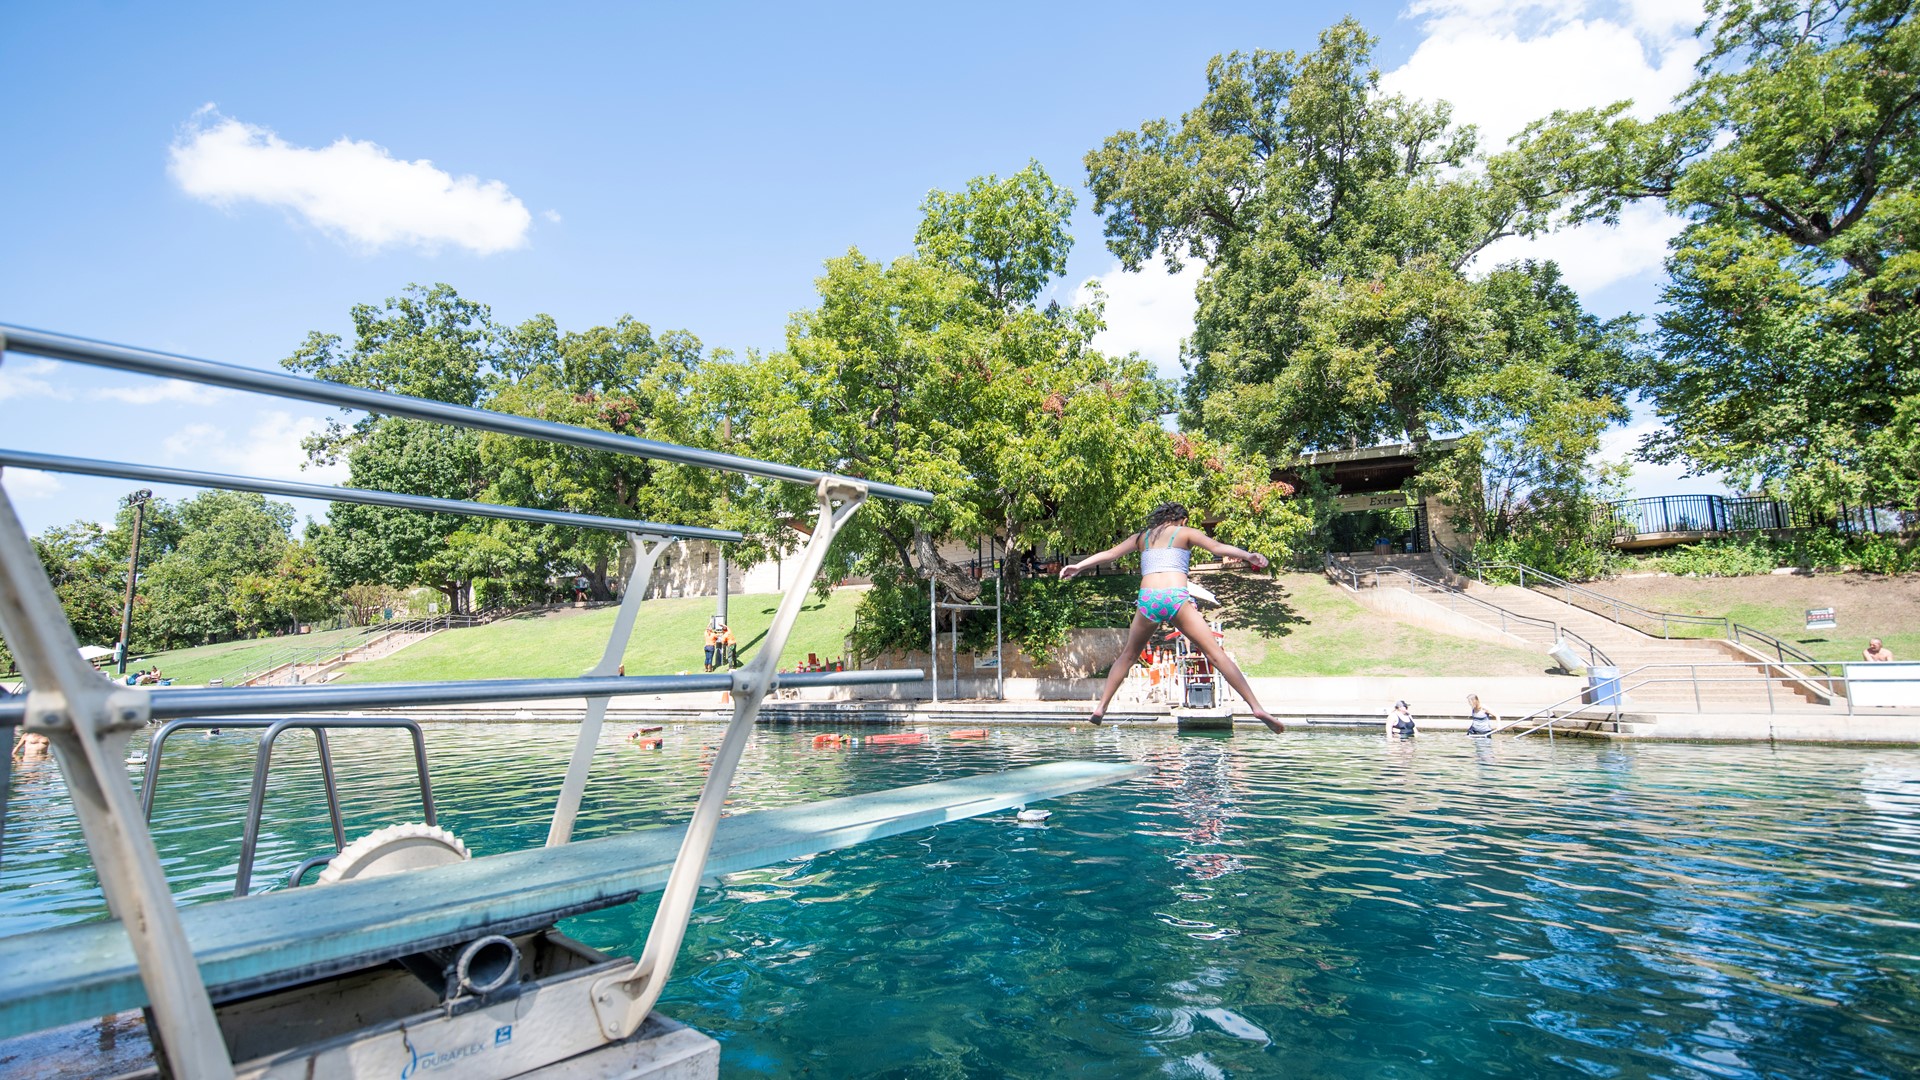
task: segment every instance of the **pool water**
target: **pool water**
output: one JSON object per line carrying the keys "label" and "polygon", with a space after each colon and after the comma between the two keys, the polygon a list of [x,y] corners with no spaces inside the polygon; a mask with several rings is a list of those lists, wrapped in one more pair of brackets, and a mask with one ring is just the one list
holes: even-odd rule
{"label": "pool water", "polygon": [[[1143,730],[1005,727],[980,742],[931,737],[925,745],[813,750],[810,728],[756,732],[734,790],[734,813],[1067,757],[1144,762],[1154,771],[1140,780],[1055,801],[1039,826],[998,814],[735,875],[702,895],[662,1010],[722,1041],[727,1076],[1402,1077],[1588,1075],[1611,1077],[1911,1076],[1920,1068],[1920,752],[1905,749],[1611,744],[1315,732],[1202,737]],[[540,844],[569,748],[570,728],[531,725],[428,728],[441,820],[481,855]],[[251,735],[175,736],[156,796],[155,839],[186,900],[230,894],[252,754]],[[0,875],[0,935],[101,916],[101,901],[52,768],[30,765],[18,773]],[[668,725],[664,751],[629,750],[612,731],[597,758],[578,834],[603,834],[687,817],[719,725]],[[301,735],[278,757],[255,885],[270,888],[329,839],[313,755]],[[352,834],[417,816],[405,743],[388,732],[334,735]],[[566,931],[609,952],[637,952],[654,906],[647,900],[566,922]]]}

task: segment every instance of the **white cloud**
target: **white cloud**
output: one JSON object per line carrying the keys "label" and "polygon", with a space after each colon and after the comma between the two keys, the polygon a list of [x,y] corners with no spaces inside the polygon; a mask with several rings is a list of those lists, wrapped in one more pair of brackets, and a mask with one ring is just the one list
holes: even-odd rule
{"label": "white cloud", "polygon": [[72,400],[72,392],[49,377],[60,370],[60,365],[50,360],[13,358],[0,362],[0,401],[16,398],[44,397],[56,400]]}
{"label": "white cloud", "polygon": [[1632,497],[1645,498],[1666,495],[1697,494],[1727,494],[1733,491],[1723,476],[1717,474],[1689,475],[1681,464],[1655,464],[1634,460],[1632,455],[1644,437],[1662,429],[1662,423],[1653,415],[1637,410],[1634,418],[1627,426],[1610,430],[1603,434],[1597,460],[1604,462],[1628,462],[1631,470],[1626,483]]}
{"label": "white cloud", "polygon": [[20,499],[36,499],[49,498],[63,489],[64,485],[56,475],[42,471],[17,468],[10,468],[0,472],[0,479],[10,497]]}
{"label": "white cloud", "polygon": [[[1555,3],[1542,0],[1415,0],[1406,14],[1423,20],[1424,39],[1404,66],[1382,76],[1386,90],[1428,100],[1445,99],[1454,104],[1456,120],[1479,127],[1484,150],[1499,151],[1528,124],[1558,109],[1578,109],[1631,99],[1635,116],[1650,117],[1666,109],[1690,81],[1701,46],[1691,31],[1704,17],[1698,0],[1577,0]],[[1660,269],[1667,243],[1682,225],[1651,202],[1628,209],[1617,228],[1593,223],[1532,240],[1504,240],[1483,253],[1477,264],[1483,267],[1518,258],[1555,259],[1574,288],[1586,292]]]}
{"label": "white cloud", "polygon": [[501,181],[449,175],[426,160],[398,160],[376,143],[342,138],[321,149],[290,145],[268,129],[219,115],[210,105],[198,113],[171,146],[169,172],[185,193],[218,206],[253,201],[294,211],[318,229],[368,251],[397,246],[432,251],[448,243],[485,256],[525,245],[532,215]]}
{"label": "white cloud", "polygon": [[135,405],[146,405],[158,403],[212,404],[228,396],[229,392],[223,389],[174,379],[163,379],[132,386],[102,387],[90,391],[96,396]]}
{"label": "white cloud", "polygon": [[1538,23],[1530,35],[1509,17],[1464,18],[1456,10],[1470,5],[1458,3],[1419,5],[1415,13],[1431,13],[1425,25],[1427,36],[1403,66],[1383,76],[1381,85],[1390,92],[1428,100],[1445,99],[1454,105],[1456,119],[1479,127],[1484,150],[1498,151],[1527,124],[1558,109],[1577,109],[1631,99],[1634,113],[1647,118],[1663,110],[1690,81],[1700,46],[1687,30],[1650,32],[1647,25],[1603,19],[1560,18]]}
{"label": "white cloud", "polygon": [[1685,223],[1655,204],[1639,203],[1625,208],[1618,226],[1590,223],[1530,238],[1508,237],[1491,244],[1474,259],[1473,267],[1482,271],[1506,262],[1524,259],[1556,261],[1567,284],[1582,295],[1660,268],[1667,253],[1667,245]]}
{"label": "white cloud", "polygon": [[1095,338],[1095,345],[1104,352],[1121,355],[1136,351],[1152,362],[1163,377],[1180,376],[1179,359],[1181,341],[1192,334],[1197,303],[1194,291],[1202,272],[1198,264],[1190,261],[1179,275],[1169,274],[1156,262],[1135,273],[1126,272],[1117,262],[1107,271],[1079,287],[1073,301],[1081,305],[1091,301],[1095,284],[1106,294],[1105,320],[1108,327]]}
{"label": "white cloud", "polygon": [[551,223],[556,224],[562,223],[564,217],[556,210],[548,209],[541,212],[542,216]]}
{"label": "white cloud", "polygon": [[283,410],[261,413],[243,435],[228,427],[205,423],[190,424],[164,439],[161,447],[170,463],[197,469],[324,485],[344,482],[348,474],[346,465],[302,469],[307,459],[300,440],[325,428],[324,420],[311,416],[296,416]]}

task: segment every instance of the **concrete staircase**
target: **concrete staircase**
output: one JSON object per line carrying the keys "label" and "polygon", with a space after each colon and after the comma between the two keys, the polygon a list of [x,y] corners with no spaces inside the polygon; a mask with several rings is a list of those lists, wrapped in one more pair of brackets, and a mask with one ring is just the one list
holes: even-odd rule
{"label": "concrete staircase", "polygon": [[347,664],[380,659],[440,632],[436,629],[416,632],[398,631],[383,635],[370,642],[309,660],[285,664],[267,671],[243,684],[249,686],[274,686],[313,685],[327,682],[337,678]]}
{"label": "concrete staircase", "polygon": [[[1553,622],[1582,636],[1603,651],[1623,673],[1629,707],[1636,711],[1696,711],[1765,713],[1777,710],[1829,709],[1829,699],[1817,689],[1766,664],[1732,643],[1717,639],[1667,639],[1653,636],[1533,590],[1512,585],[1494,586],[1470,581],[1463,592],[1511,612]],[[1627,674],[1646,665],[1674,665],[1631,674]],[[1698,686],[1688,665],[1720,665],[1698,668]],[[1745,661],[1736,667],[1723,666]]]}

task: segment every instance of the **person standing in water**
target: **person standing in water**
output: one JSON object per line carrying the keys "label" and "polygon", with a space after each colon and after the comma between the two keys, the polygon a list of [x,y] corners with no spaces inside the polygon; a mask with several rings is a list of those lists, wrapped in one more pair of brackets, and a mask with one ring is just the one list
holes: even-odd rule
{"label": "person standing in water", "polygon": [[1242,671],[1220,646],[1188,592],[1188,571],[1193,546],[1222,557],[1243,559],[1256,569],[1265,569],[1269,563],[1265,556],[1214,540],[1200,530],[1187,527],[1188,512],[1180,503],[1165,503],[1150,513],[1146,529],[1110,548],[1062,568],[1058,577],[1066,581],[1092,568],[1138,551],[1141,556],[1142,577],[1134,615],[1127,638],[1110,670],[1100,698],[1089,718],[1094,725],[1102,724],[1105,711],[1125,679],[1131,659],[1139,653],[1157,625],[1168,624],[1181,632],[1207,659],[1249,706],[1252,714],[1274,732],[1285,730],[1260,704]]}

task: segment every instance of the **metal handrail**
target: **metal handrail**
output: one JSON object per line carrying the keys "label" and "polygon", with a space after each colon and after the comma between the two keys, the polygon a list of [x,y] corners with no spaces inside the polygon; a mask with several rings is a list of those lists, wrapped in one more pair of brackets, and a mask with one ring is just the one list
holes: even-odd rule
{"label": "metal handrail", "polygon": [[[173,720],[162,727],[150,742],[142,788],[142,812],[149,823],[165,745],[174,732],[184,729],[265,729],[258,746],[234,887],[235,897],[249,895],[273,750],[280,735],[293,727],[314,732],[336,855],[346,847],[344,824],[327,733],[335,729],[398,729],[410,734],[424,823],[437,825],[436,808],[431,789],[423,734],[417,721],[408,719],[326,717],[306,719]],[[297,882],[306,869],[330,858],[323,857],[306,861],[290,880]]]}
{"label": "metal handrail", "polygon": [[1485,584],[1483,571],[1489,569],[1510,569],[1519,572],[1521,587],[1527,587],[1528,574],[1570,594],[1589,598],[1612,610],[1613,614],[1567,601],[1562,601],[1625,626],[1630,625],[1618,616],[1622,610],[1661,622],[1663,639],[1671,640],[1670,624],[1674,622],[1723,627],[1727,640],[1739,643],[1750,637],[1774,649],[1777,659],[1823,667],[1822,675],[1833,676],[1830,662],[1822,662],[1769,633],[1735,622],[1728,616],[1703,616],[1659,611],[1603,594],[1525,565],[1514,563],[1481,563],[1467,560],[1443,544],[1436,543],[1435,547],[1446,555],[1455,568],[1473,574]]}
{"label": "metal handrail", "polygon": [[1752,637],[1773,648],[1777,659],[1783,663],[1792,662],[1807,664],[1819,667],[1823,676],[1832,677],[1834,662],[1818,661],[1808,654],[1772,635],[1743,624],[1731,623],[1731,640],[1743,643],[1745,638]]}
{"label": "metal handrail", "polygon": [[[743,692],[750,682],[744,672],[704,674],[450,681],[434,683],[402,683],[240,688],[160,688],[147,691],[151,719],[236,716],[267,713],[306,713],[366,708],[496,703],[531,700],[709,692]],[[796,689],[914,682],[926,679],[922,668],[774,674],[770,688]],[[26,695],[0,699],[0,724],[21,723],[27,712]]]}
{"label": "metal handrail", "polygon": [[1611,658],[1590,640],[1554,621],[1510,611],[1495,604],[1397,566],[1370,567],[1364,570],[1337,564],[1331,555],[1326,555],[1325,562],[1327,572],[1348,575],[1352,589],[1359,590],[1359,577],[1369,572],[1377,577],[1382,572],[1401,576],[1451,598],[1457,598],[1499,614],[1502,619],[1501,630],[1506,631],[1505,621],[1509,619],[1546,628],[1558,639],[1576,643],[1587,650],[1590,665],[1614,666]]}
{"label": "metal handrail", "polygon": [[1730,639],[1732,632],[1732,623],[1728,617],[1701,616],[1658,611],[1600,593],[1522,564],[1512,563],[1475,563],[1467,570],[1486,585],[1484,572],[1488,570],[1511,570],[1519,572],[1520,587],[1527,588],[1528,575],[1572,595],[1587,598],[1611,610],[1613,614],[1567,600],[1561,601],[1624,626],[1630,625],[1620,617],[1620,612],[1629,612],[1661,623],[1661,638],[1672,639],[1671,623],[1679,623],[1722,627]]}
{"label": "metal handrail", "polygon": [[871,496],[929,506],[934,499],[930,492],[734,455],[421,398],[186,357],[0,323],[6,351],[330,405],[377,414],[415,419],[548,442],[811,485],[825,482],[863,486]]}
{"label": "metal handrail", "polygon": [[[1852,710],[1851,694],[1847,692],[1845,674],[1810,676],[1793,670],[1794,662],[1775,662],[1762,657],[1757,659],[1701,663],[1657,662],[1640,665],[1620,674],[1615,681],[1617,685],[1611,693],[1614,699],[1606,715],[1617,724],[1624,711],[1624,698],[1630,691],[1653,685],[1685,683],[1694,687],[1695,712],[1705,712],[1699,690],[1700,686],[1714,684],[1744,685],[1763,684],[1768,692],[1768,713],[1778,712],[1772,688],[1776,682],[1796,682],[1834,698],[1846,698],[1850,714]],[[1522,715],[1494,729],[1496,734],[1546,715],[1547,720],[1516,735],[1529,734],[1563,717],[1553,716],[1555,711],[1594,690],[1590,685],[1565,698]],[[1751,669],[1757,665],[1762,668],[1762,672],[1746,677],[1726,678],[1700,677],[1699,669]],[[1627,679],[1642,673],[1662,669],[1687,669],[1689,676],[1645,678],[1628,686]],[[1811,661],[1815,667],[1844,667],[1849,661]],[[1825,682],[1824,688],[1815,684]]]}
{"label": "metal handrail", "polygon": [[366,628],[359,636],[365,639],[354,643],[337,642],[324,646],[281,649],[260,660],[223,674],[219,681],[224,686],[242,686],[254,679],[286,667],[318,663],[329,657],[337,656],[343,660],[352,654],[376,647],[397,634],[431,632],[441,629],[468,628],[488,621],[478,616],[449,614],[431,616],[403,622],[388,622]]}
{"label": "metal handrail", "polygon": [[376,490],[301,483],[156,466],[0,449],[0,465],[63,473],[177,484],[191,487],[241,491],[432,512],[496,518],[625,533],[647,533],[724,542],[740,541],[744,536],[737,531],[619,519],[581,513],[537,509],[474,501],[394,493]]}
{"label": "metal handrail", "polygon": [[[617,695],[731,690],[735,712],[710,767],[640,958],[628,974],[597,979],[590,995],[602,1035],[611,1043],[638,1031],[670,974],[712,846],[724,799],[764,695],[777,685],[843,685],[920,679],[920,672],[840,672],[781,678],[772,671],[833,536],[870,496],[928,506],[931,492],[492,411],[0,325],[1,350],[615,453],[812,485],[817,513],[794,586],[787,590],[767,632],[764,650],[747,669],[718,676],[617,677],[645,589],[628,589],[599,663],[583,678],[369,686],[147,691],[113,686],[80,658],[74,633],[31,542],[0,484],[0,624],[34,689],[24,700],[0,700],[0,725],[19,724],[31,703],[33,725],[51,737],[110,910],[127,934],[146,992],[163,1071],[215,1080],[235,1072],[157,852],[122,763],[130,733],[154,719],[585,696],[588,703],[550,826],[548,846],[568,843],[607,705]],[[663,550],[688,528],[601,520],[634,546],[634,578],[645,581]],[[73,459],[40,461],[65,468],[257,489],[273,482]],[[320,499],[427,507],[417,496],[313,487],[300,492]],[[430,508],[529,521],[549,519],[553,511],[453,503]]]}

